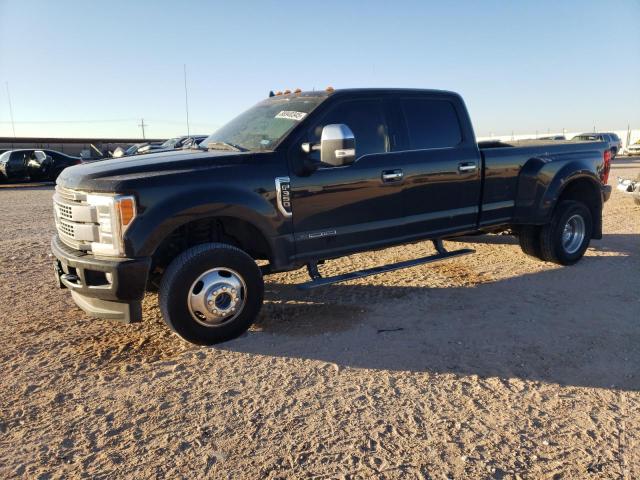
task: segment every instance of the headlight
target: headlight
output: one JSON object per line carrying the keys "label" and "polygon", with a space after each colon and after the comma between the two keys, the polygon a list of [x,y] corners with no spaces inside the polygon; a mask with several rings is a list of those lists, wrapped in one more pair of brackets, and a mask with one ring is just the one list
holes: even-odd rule
{"label": "headlight", "polygon": [[136,216],[136,205],[134,196],[112,195],[88,194],[86,198],[87,203],[96,208],[99,240],[91,243],[91,249],[94,254],[116,256],[125,256],[123,237],[124,233]]}

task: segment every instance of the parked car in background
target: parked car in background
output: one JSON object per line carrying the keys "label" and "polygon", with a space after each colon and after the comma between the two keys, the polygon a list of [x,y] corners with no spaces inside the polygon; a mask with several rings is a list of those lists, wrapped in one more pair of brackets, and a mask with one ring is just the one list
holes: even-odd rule
{"label": "parked car in background", "polygon": [[639,140],[634,143],[627,146],[626,148],[626,152],[628,156],[633,156],[640,155],[640,140]]}
{"label": "parked car in background", "polygon": [[135,155],[139,153],[140,149],[150,145],[147,141],[143,143],[134,144],[126,148],[121,147],[117,147],[114,151],[112,155],[113,158],[119,158],[125,156],[130,156]]}
{"label": "parked car in background", "polygon": [[566,140],[566,137],[563,135],[553,135],[551,136],[540,137],[537,139],[542,140],[553,140],[555,141]]}
{"label": "parked car in background", "polygon": [[0,177],[3,180],[22,180],[26,179],[35,180],[55,180],[62,171],[67,167],[83,163],[81,158],[72,156],[53,150],[31,149],[19,149],[15,150],[10,150],[0,154]]}
{"label": "parked car in background", "polygon": [[193,135],[191,136],[186,136],[171,138],[161,144],[149,144],[139,149],[137,153],[155,153],[180,149],[187,149],[196,146],[208,136],[206,135]]}
{"label": "parked car in background", "polygon": [[615,157],[621,148],[622,144],[620,139],[617,134],[608,132],[597,133],[596,132],[592,133],[584,133],[576,136],[572,138],[572,141],[600,141],[609,143],[609,148],[613,156]]}

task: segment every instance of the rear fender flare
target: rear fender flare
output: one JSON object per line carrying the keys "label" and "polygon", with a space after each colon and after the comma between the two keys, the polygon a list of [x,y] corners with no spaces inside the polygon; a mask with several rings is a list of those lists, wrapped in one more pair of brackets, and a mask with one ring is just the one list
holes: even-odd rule
{"label": "rear fender flare", "polygon": [[548,222],[559,199],[566,187],[574,181],[580,179],[586,179],[591,182],[595,189],[599,192],[600,181],[589,162],[578,159],[565,162],[553,162],[547,157],[533,157],[523,167],[519,177],[515,217],[516,223],[537,224],[544,224]]}

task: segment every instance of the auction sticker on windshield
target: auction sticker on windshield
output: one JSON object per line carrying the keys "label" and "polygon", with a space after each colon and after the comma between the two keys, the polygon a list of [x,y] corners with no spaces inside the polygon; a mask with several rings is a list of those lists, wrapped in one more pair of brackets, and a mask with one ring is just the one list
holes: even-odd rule
{"label": "auction sticker on windshield", "polygon": [[275,118],[287,119],[296,121],[300,121],[308,114],[304,112],[292,111],[280,111],[276,116],[275,114]]}

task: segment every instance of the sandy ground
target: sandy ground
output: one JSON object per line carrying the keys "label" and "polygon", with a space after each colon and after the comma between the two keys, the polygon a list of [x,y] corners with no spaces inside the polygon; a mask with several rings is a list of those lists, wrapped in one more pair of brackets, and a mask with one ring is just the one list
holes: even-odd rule
{"label": "sandy ground", "polygon": [[[441,478],[640,478],[640,209],[629,196],[615,191],[605,210],[605,238],[593,243],[584,260],[574,267],[562,268],[525,257],[511,236],[475,236],[472,243],[448,242],[448,247],[471,246],[479,253],[442,263],[416,267],[301,294],[291,285],[306,278],[303,271],[269,277],[265,304],[259,323],[246,336],[215,348],[199,348],[179,340],[163,325],[154,294],[144,299],[145,322],[131,326],[87,318],[73,303],[67,292],[53,288],[48,242],[52,229],[51,187],[0,189],[2,224],[0,235],[0,367],[0,477],[38,478]],[[326,273],[414,257],[432,250],[424,243],[332,261],[321,268]],[[616,159],[611,178],[640,174],[640,160]]]}

